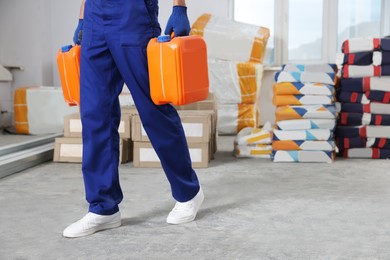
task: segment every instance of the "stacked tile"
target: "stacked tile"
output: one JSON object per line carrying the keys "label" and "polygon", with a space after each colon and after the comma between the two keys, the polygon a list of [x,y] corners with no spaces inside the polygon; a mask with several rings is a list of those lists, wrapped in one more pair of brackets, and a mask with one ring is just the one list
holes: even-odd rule
{"label": "stacked tile", "polygon": [[274,95],[273,102],[276,107],[276,119],[272,145],[274,162],[332,162],[334,158],[334,151],[335,145],[333,135],[336,118],[336,108],[334,102],[334,86],[336,83],[336,66],[332,64],[315,64],[309,65],[287,64],[282,67],[282,70],[275,74]]}
{"label": "stacked tile", "polygon": [[337,64],[342,66],[340,88],[337,95],[341,105],[341,111],[336,130],[336,143],[342,155],[347,158],[390,158],[390,38],[355,38],[344,41],[342,48],[342,53],[337,56]]}
{"label": "stacked tile", "polygon": [[194,23],[191,30],[191,34],[202,36],[206,42],[209,61],[208,65],[209,71],[210,91],[214,93],[216,97],[218,116],[218,134],[236,134],[245,127],[257,128],[259,124],[259,117],[258,100],[262,82],[263,72],[263,67],[262,63],[267,42],[270,34],[268,28],[246,24],[208,14],[203,14]]}

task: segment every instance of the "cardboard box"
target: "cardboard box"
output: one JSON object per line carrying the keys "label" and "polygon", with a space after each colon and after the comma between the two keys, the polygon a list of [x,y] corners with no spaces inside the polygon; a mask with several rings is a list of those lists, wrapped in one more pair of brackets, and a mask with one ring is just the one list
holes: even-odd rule
{"label": "cardboard box", "polygon": [[[64,117],[64,137],[76,137],[81,138],[82,136],[82,125],[79,113],[73,113],[75,114],[68,115]],[[120,137],[126,139],[130,139],[131,137],[131,115],[126,113],[121,115],[121,121],[118,130]]]}
{"label": "cardboard box", "polygon": [[[83,147],[81,138],[72,138],[65,137],[61,138],[56,138],[55,141],[54,157],[53,162],[61,162],[82,163],[82,155]],[[120,139],[120,163],[126,163],[132,160],[133,152],[133,144],[130,140],[124,139]]]}
{"label": "cardboard box", "polygon": [[[147,167],[156,168],[161,167],[160,161],[155,151],[150,142],[134,142],[134,153],[133,163],[134,167],[149,168]],[[210,158],[210,148],[209,143],[188,143],[190,155],[192,162],[192,166],[195,168],[207,168]]]}
{"label": "cardboard box", "polygon": [[[193,113],[190,115],[180,115],[184,131],[188,142],[198,143],[202,143],[209,142],[211,134],[211,127],[212,123],[210,114],[204,114],[206,113],[198,114]],[[132,141],[141,141],[148,142],[150,141],[143,127],[139,116],[133,116],[132,121]]]}

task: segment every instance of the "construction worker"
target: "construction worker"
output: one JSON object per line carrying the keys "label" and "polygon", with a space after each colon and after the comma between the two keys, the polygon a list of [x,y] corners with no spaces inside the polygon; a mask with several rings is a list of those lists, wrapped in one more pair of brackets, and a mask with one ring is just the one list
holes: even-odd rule
{"label": "construction worker", "polygon": [[[80,19],[74,37],[74,42],[81,45],[80,74],[80,110],[82,123],[83,155],[82,169],[87,200],[89,204],[89,211],[83,218],[67,227],[63,232],[64,237],[80,237],[92,234],[100,230],[113,228],[121,226],[121,217],[118,205],[122,201],[123,196],[119,181],[118,169],[119,157],[119,138],[118,129],[121,114],[118,96],[121,92],[124,82],[129,87],[143,125],[156,152],[171,186],[172,194],[177,203],[167,217],[167,223],[172,224],[186,223],[194,220],[204,198],[197,176],[192,167],[188,147],[182,125],[176,110],[169,104],[156,106],[152,101],[150,95],[146,48],[150,39],[161,34],[158,18],[158,0],[83,0],[80,13]],[[185,0],[173,0],[173,10],[166,27],[165,35],[174,32],[175,36],[184,36],[189,34],[190,28]]]}

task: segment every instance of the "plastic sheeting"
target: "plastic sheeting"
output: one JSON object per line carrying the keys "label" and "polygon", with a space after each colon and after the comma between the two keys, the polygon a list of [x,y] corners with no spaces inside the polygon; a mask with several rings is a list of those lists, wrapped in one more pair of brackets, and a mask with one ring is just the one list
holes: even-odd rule
{"label": "plastic sheeting", "polygon": [[257,102],[261,90],[264,68],[262,64],[259,64],[247,62],[240,62],[228,61],[209,59],[208,68],[209,66],[210,93],[211,92],[215,93],[216,99],[218,103],[227,104],[241,103],[244,104],[253,104]]}
{"label": "plastic sheeting", "polygon": [[14,124],[17,133],[24,134],[41,134],[58,133],[63,132],[64,126],[64,116],[70,114],[78,112],[78,107],[69,107],[64,101],[63,95],[61,87],[23,87],[15,90],[14,99]]}
{"label": "plastic sheeting", "polygon": [[256,26],[238,22],[225,18],[217,17],[210,14],[203,14],[194,23],[191,30],[191,34],[203,36],[207,44],[208,56],[211,58],[226,60],[262,63],[267,43],[270,33],[268,28]]}
{"label": "plastic sheeting", "polygon": [[259,115],[258,110],[256,104],[218,104],[218,133],[224,135],[235,134],[239,132],[242,128],[249,127],[254,128],[258,127],[258,121]]}

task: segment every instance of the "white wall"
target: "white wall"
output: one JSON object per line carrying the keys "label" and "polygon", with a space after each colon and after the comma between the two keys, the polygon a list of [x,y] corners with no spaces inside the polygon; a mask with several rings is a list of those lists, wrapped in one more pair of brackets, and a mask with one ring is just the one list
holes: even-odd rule
{"label": "white wall", "polygon": [[[24,71],[14,71],[15,79],[13,86],[18,87],[28,85],[60,85],[59,81],[55,58],[57,51],[62,45],[71,44],[74,30],[77,24],[81,0],[0,0],[0,64],[24,66]],[[211,1],[207,0],[187,0],[190,21],[193,23],[197,17],[206,12],[211,13],[215,15],[227,17],[228,13],[228,0]],[[160,21],[163,31],[172,9],[172,0],[160,0]]]}

